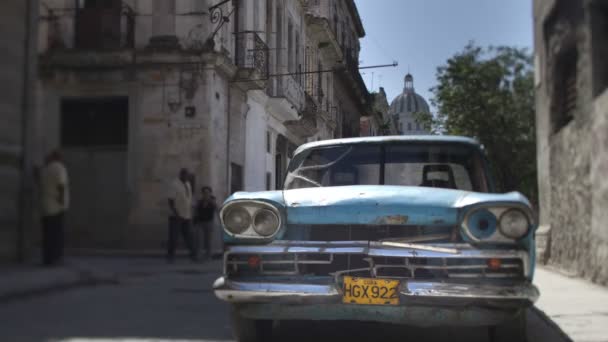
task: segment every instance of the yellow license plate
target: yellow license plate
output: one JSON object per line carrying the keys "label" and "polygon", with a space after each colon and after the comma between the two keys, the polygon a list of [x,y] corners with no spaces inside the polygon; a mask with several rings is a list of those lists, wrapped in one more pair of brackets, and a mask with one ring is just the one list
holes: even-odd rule
{"label": "yellow license plate", "polygon": [[354,304],[381,305],[399,305],[399,280],[362,278],[346,276],[343,279],[343,303]]}

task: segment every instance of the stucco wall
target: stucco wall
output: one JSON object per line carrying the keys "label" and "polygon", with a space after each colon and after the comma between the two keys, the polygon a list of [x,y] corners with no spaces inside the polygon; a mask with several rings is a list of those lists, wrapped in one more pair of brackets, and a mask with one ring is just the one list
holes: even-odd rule
{"label": "stucco wall", "polygon": [[[601,284],[608,284],[608,229],[606,218],[608,180],[605,176],[608,171],[608,130],[606,124],[606,113],[608,106],[607,94],[595,97],[593,93],[592,33],[589,12],[590,1],[581,2],[584,14],[576,18],[570,17],[576,12],[564,11],[563,22],[552,38],[546,36],[545,28],[548,19],[558,6],[563,6],[568,1],[536,0],[534,4],[535,21],[536,115],[538,146],[538,171],[540,207],[540,228],[538,241],[541,260]],[[556,84],[561,68],[555,68],[557,55],[568,45],[568,41],[573,42],[578,52],[576,64],[576,104],[572,120],[562,127],[555,128],[556,121],[552,117],[551,102],[557,95],[552,92],[563,85]]]}
{"label": "stucco wall", "polygon": [[2,69],[0,76],[0,116],[2,120],[0,127],[0,261],[15,260],[24,257],[31,245],[31,237],[33,233],[33,223],[36,219],[36,212],[33,206],[33,188],[31,168],[31,153],[33,149],[31,137],[31,123],[33,96],[33,77],[36,69],[35,50],[35,39],[30,39],[35,33],[35,27],[28,24],[36,22],[37,1],[7,0],[0,3],[0,38],[3,43],[3,52],[0,56],[0,65]]}

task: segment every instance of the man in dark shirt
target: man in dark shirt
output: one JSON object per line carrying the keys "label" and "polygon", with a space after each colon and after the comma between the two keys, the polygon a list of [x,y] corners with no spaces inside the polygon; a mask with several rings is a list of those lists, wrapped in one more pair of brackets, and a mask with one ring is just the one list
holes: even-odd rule
{"label": "man in dark shirt", "polygon": [[[212,189],[205,185],[202,189],[202,198],[197,202],[196,209],[196,219],[197,223],[200,223],[200,228],[203,234],[203,246],[205,250],[204,257],[209,258],[211,254],[211,240],[216,207],[217,207],[215,198],[212,193]],[[197,238],[197,242],[200,244],[200,239]]]}

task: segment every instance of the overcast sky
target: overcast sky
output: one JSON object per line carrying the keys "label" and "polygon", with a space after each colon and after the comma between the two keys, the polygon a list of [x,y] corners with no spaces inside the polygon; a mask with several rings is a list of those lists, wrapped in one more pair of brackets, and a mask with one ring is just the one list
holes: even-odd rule
{"label": "overcast sky", "polygon": [[361,40],[361,66],[392,63],[393,59],[399,63],[399,67],[361,70],[368,89],[372,90],[372,71],[373,73],[373,90],[377,90],[380,85],[384,87],[390,102],[403,90],[403,78],[409,69],[414,77],[415,90],[429,101],[431,94],[429,90],[436,82],[435,74],[437,66],[444,64],[447,59],[464,48],[468,41],[473,40],[480,46],[499,45],[526,47],[532,51],[533,33],[532,0],[355,0],[367,35]]}

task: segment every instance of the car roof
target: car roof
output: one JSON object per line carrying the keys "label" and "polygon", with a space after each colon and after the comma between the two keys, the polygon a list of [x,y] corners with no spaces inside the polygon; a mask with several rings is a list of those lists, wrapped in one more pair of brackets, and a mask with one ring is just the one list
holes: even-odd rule
{"label": "car roof", "polygon": [[313,148],[346,144],[386,143],[393,142],[409,142],[418,143],[422,142],[435,143],[450,143],[467,144],[479,148],[483,148],[478,141],[472,138],[460,136],[438,135],[398,135],[396,136],[384,136],[364,137],[348,138],[325,140],[310,142],[302,145],[297,148],[294,154]]}

